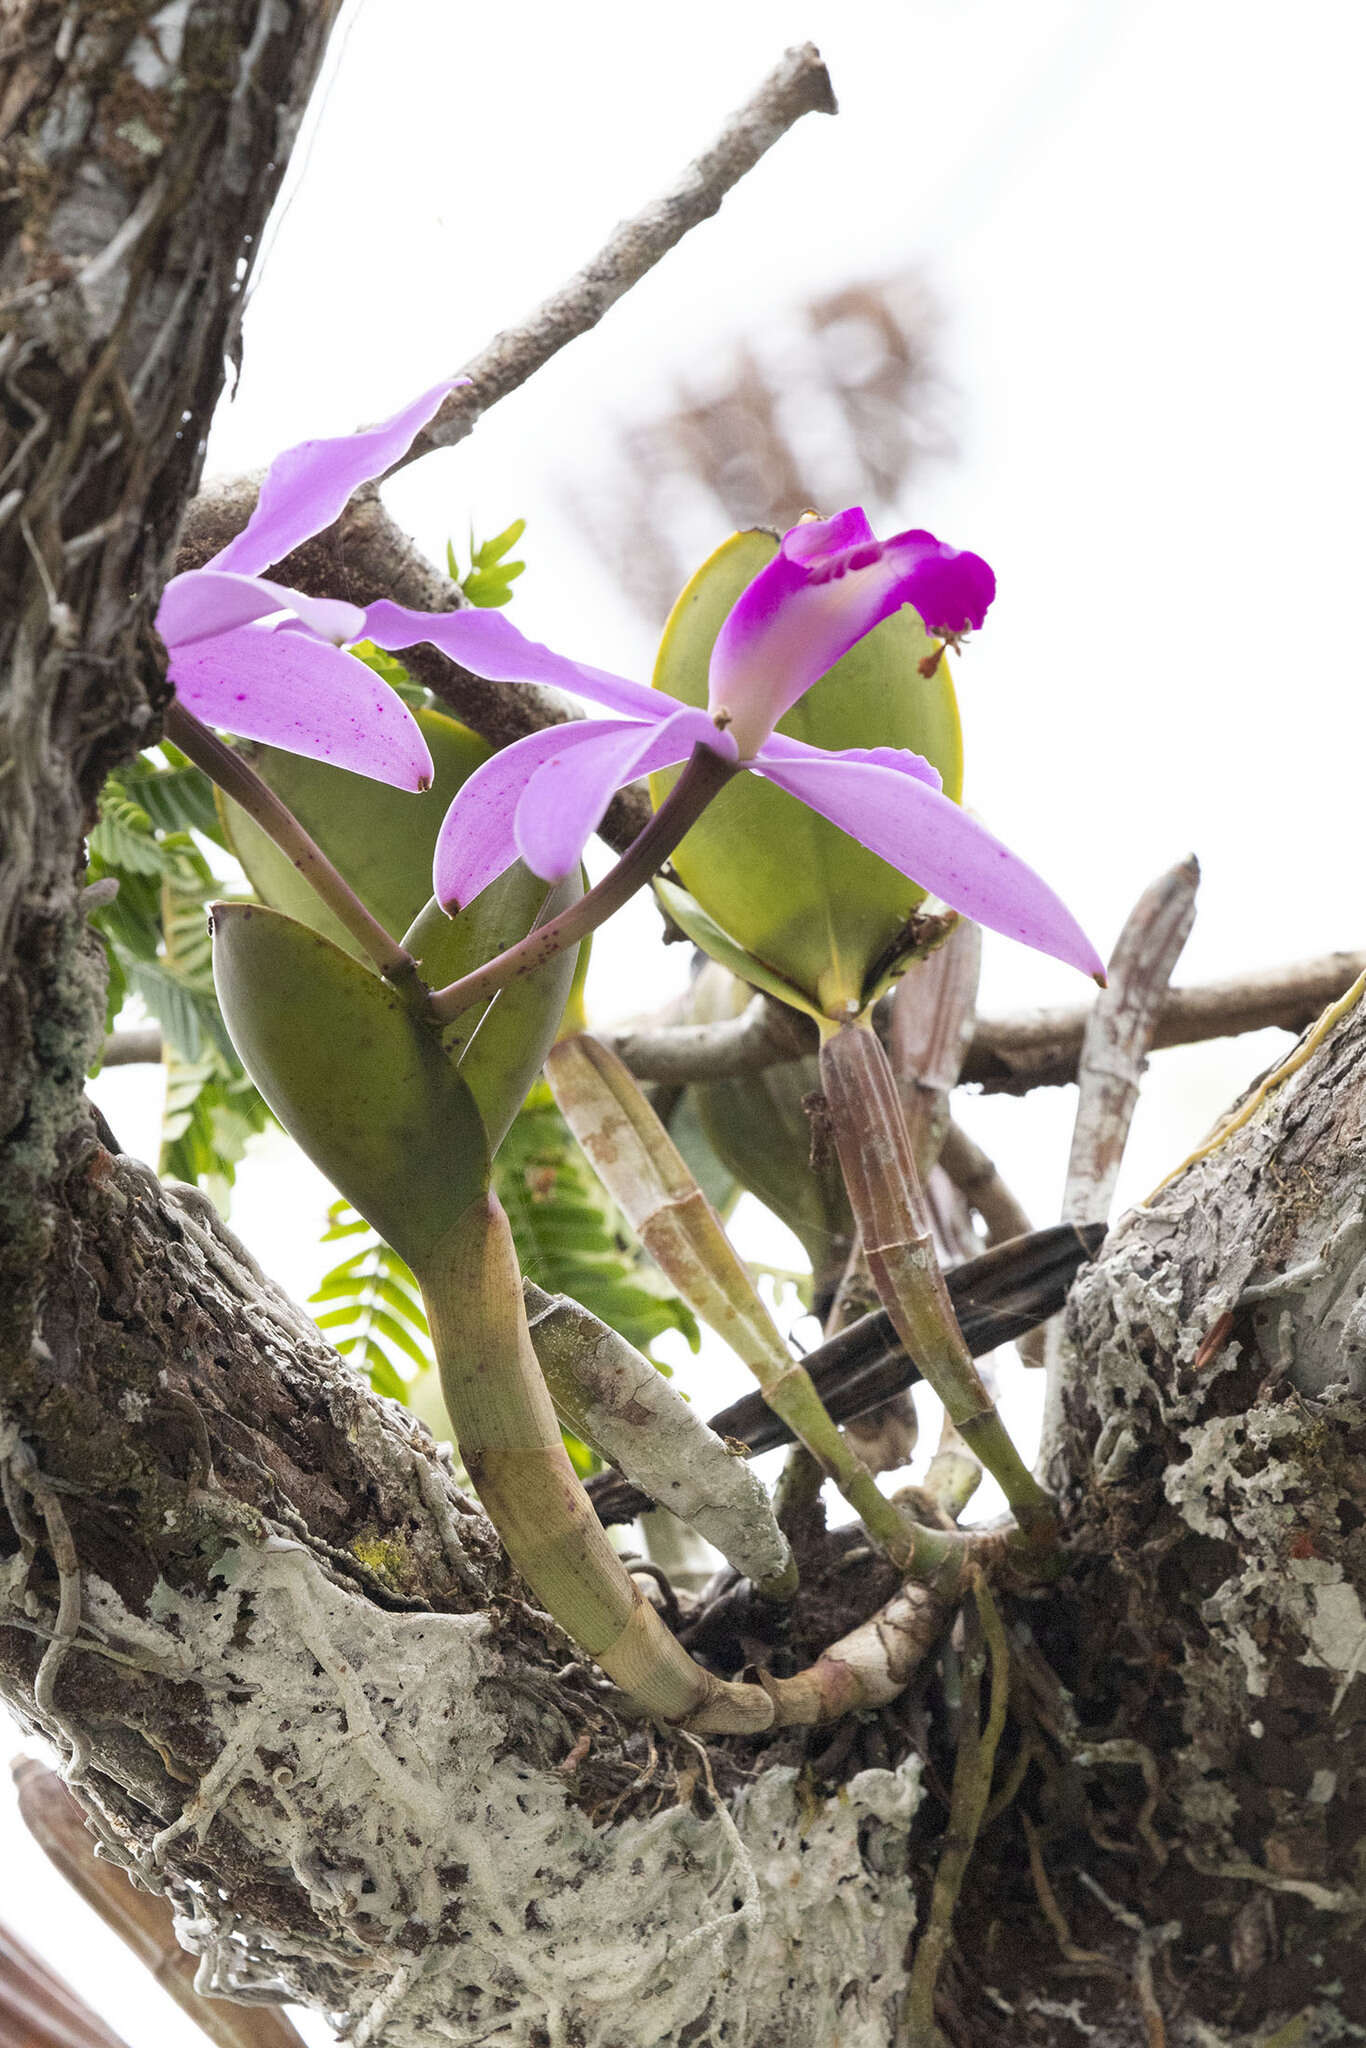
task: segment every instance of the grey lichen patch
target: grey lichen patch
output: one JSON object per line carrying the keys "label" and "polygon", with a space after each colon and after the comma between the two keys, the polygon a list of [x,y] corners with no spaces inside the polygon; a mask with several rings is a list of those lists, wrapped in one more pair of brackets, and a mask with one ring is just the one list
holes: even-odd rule
{"label": "grey lichen patch", "polygon": [[[384,1612],[325,1571],[306,1546],[277,1538],[261,1546],[227,1545],[204,1598],[166,1586],[136,1615],[95,1575],[85,1578],[83,1656],[110,1653],[161,1679],[195,1679],[205,1699],[213,1761],[176,1811],[135,1834],[114,1829],[117,1852],[173,1892],[185,1939],[201,1952],[207,1988],[318,1994],[320,1983],[355,1982],[356,2041],[477,2043],[494,2027],[507,2044],[574,2041],[588,2048],[653,2048],[710,2038],[780,2039],[796,2048],[886,2048],[905,1983],[904,1955],[915,1918],[906,1842],[920,1799],[918,1762],[862,1773],[829,1800],[814,1801],[792,1769],[769,1771],[728,1808],[704,1792],[647,1816],[595,1827],[554,1772],[533,1770],[509,1744],[499,1647],[486,1617]],[[254,1901],[201,1881],[223,1829],[306,1895],[312,1918],[292,1927],[262,1920]]]}
{"label": "grey lichen patch", "polygon": [[1147,1588],[1131,1609],[1133,1726],[1141,1728],[1145,1692],[1155,1720],[1150,1742],[1165,1755],[1158,1828],[1174,1827],[1202,1869],[1234,1872],[1236,1884],[1287,1885],[1304,1901],[1354,1897],[1360,1876],[1334,1844],[1366,1785],[1366,1605],[1366,1405],[1357,1397],[1366,1351],[1366,1234],[1361,1189],[1366,1180],[1366,1025],[1354,1010],[1240,1124],[1116,1229],[1097,1264],[1080,1275],[1069,1310],[1062,1431],[1053,1454],[1079,1521],[1117,1569],[1098,1583]]}

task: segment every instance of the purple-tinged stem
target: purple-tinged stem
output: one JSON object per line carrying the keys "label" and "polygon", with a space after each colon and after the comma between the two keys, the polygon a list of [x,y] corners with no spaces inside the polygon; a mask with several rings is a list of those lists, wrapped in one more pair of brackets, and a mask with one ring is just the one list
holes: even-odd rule
{"label": "purple-tinged stem", "polygon": [[288,807],[236,751],[226,745],[177,700],[172,700],[163,718],[164,735],[260,826],[360,945],[379,971],[399,992],[420,990],[415,960],[374,917]]}
{"label": "purple-tinged stem", "polygon": [[1050,1544],[1056,1528],[1052,1502],[1022,1461],[976,1368],[957,1321],[933,1247],[931,1225],[893,1075],[885,1052],[870,1025],[849,1023],[831,1031],[821,1047],[820,1069],[832,1133],[871,1275],[901,1341],[941,1400],[966,1444],[997,1479],[1025,1537]]}
{"label": "purple-tinged stem", "polygon": [[559,952],[588,936],[654,876],[719,790],[738,772],[737,764],[699,744],[660,809],[607,876],[574,905],[474,971],[430,996],[430,1011],[443,1025],[477,1003],[483,1003],[509,982],[532,971]]}

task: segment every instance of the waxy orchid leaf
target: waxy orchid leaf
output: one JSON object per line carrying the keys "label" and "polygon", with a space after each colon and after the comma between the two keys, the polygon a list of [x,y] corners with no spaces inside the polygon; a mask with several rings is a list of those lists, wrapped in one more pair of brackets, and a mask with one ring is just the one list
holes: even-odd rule
{"label": "waxy orchid leaf", "polygon": [[282,1124],[338,1190],[411,1265],[419,1267],[488,1184],[488,1148],[475,1097],[432,1035],[385,983],[320,934],[274,910],[254,905],[220,904],[213,907],[214,977],[222,1012],[245,1068]]}
{"label": "waxy orchid leaf", "polygon": [[[490,1153],[496,1153],[527,1096],[558,1033],[576,975],[579,948],[572,947],[555,954],[541,966],[509,983],[489,1003],[466,1010],[444,1029],[442,1043],[474,1097],[484,1121]],[[432,898],[403,938],[405,947],[417,959],[424,982],[439,988],[462,977],[525,936],[539,916],[551,917],[570,907],[584,892],[578,871],[550,890],[520,862],[495,879],[453,919]]]}
{"label": "waxy orchid leaf", "polygon": [[691,941],[712,960],[758,989],[820,1021],[823,1013],[806,993],[740,947],[686,890],[662,877],[655,880],[654,888],[667,913]]}
{"label": "waxy orchid leaf", "polygon": [[[253,768],[286,803],[386,930],[414,953],[428,986],[443,987],[523,937],[538,917],[564,910],[583,893],[578,872],[551,892],[519,862],[492,881],[455,920],[431,902],[432,849],[443,815],[455,792],[491,754],[487,744],[445,713],[423,708],[414,715],[436,763],[433,790],[415,796],[273,748],[252,750]],[[464,1013],[447,1030],[442,1041],[474,1095],[486,1123],[490,1150],[496,1150],[553,1043],[574,977],[577,951],[572,948],[513,984],[489,1003]],[[230,799],[220,800],[231,844],[260,899],[310,927],[359,960],[359,946],[275,843]]]}
{"label": "waxy orchid leaf", "polygon": [[[799,1006],[833,1017],[868,999],[868,978],[924,898],[924,890],[820,816],[757,775],[739,776],[716,799],[673,855],[674,865],[690,894],[740,949],[806,998]],[[961,733],[951,677],[942,657],[928,677],[920,671],[938,647],[912,610],[904,607],[859,641],[781,718],[776,732],[824,749],[903,748],[925,757],[942,775],[945,794],[956,800],[961,789]],[[663,636],[654,677],[656,687],[686,704],[707,704],[712,646],[742,592],[779,552],[776,537],[758,530],[735,534],[700,568],[677,601]],[[668,770],[650,780],[657,805],[673,782]],[[725,962],[758,986],[754,971]]]}
{"label": "waxy orchid leaf", "polygon": [[[413,714],[435,764],[432,789],[417,795],[281,749],[259,747],[244,748],[257,774],[281,798],[390,935],[398,940],[431,896],[432,851],[445,811],[459,788],[490,755],[488,744],[443,712],[423,708]],[[219,795],[220,809],[231,847],[261,900],[319,931],[356,958],[362,958],[359,946],[275,842],[232,799]]]}

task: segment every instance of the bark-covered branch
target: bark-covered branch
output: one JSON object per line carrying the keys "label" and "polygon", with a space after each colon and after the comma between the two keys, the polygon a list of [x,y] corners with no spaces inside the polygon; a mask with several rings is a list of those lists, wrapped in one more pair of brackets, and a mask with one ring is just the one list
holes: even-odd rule
{"label": "bark-covered branch", "polygon": [[[1339,952],[1193,987],[1169,989],[1159,998],[1149,1044],[1156,1050],[1274,1027],[1300,1032],[1366,969],[1366,953]],[[812,1052],[816,1042],[814,1027],[764,997],[758,997],[739,1017],[701,1025],[626,1026],[602,1034],[639,1080],[675,1084],[732,1079]],[[977,1019],[960,1078],[988,1093],[1018,1093],[1074,1081],[1092,1004]]]}
{"label": "bark-covered branch", "polygon": [[[1190,987],[1169,989],[1159,1002],[1150,1041],[1154,1050],[1274,1028],[1300,1033],[1366,969],[1366,953],[1340,952]],[[1062,1085],[1076,1079],[1078,1060],[1092,1004],[979,1019],[961,1078],[980,1085],[985,1093],[1025,1093],[1036,1087]]]}

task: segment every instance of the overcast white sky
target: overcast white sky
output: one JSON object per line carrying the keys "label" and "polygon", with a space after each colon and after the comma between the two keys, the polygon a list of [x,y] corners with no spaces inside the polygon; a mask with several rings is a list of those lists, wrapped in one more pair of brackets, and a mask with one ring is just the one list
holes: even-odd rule
{"label": "overcast white sky", "polygon": [[[291,441],[373,420],[459,363],[577,268],[616,222],[667,185],[790,42],[819,42],[843,106],[838,121],[810,118],[625,303],[463,443],[400,479],[391,502],[429,547],[526,516],[529,566],[512,614],[525,631],[597,664],[646,677],[653,649],[562,509],[564,478],[591,469],[606,423],[650,407],[784,307],[844,281],[923,262],[949,318],[942,349],[956,392],[957,459],[924,476],[900,513],[991,559],[1001,595],[959,669],[970,803],[1064,892],[1105,952],[1145,881],[1193,848],[1204,866],[1201,913],[1177,978],[1191,980],[1362,942],[1362,649],[1346,615],[1360,583],[1364,434],[1360,104],[1366,17],[1354,0],[1305,0],[1292,14],[1267,0],[811,0],[693,0],[678,9],[623,0],[476,10],[433,0],[362,0],[348,14],[286,206],[272,228],[246,321],[244,376],[215,424],[209,464],[223,471],[263,462]],[[152,2022],[154,1994],[17,1854],[0,1862],[0,1913],[47,1949],[132,2041],[191,2038],[184,2021]],[[1155,1060],[1120,1194],[1133,1200],[1177,1160],[1281,1040],[1269,1036]],[[1068,1092],[969,1106],[965,1119],[999,1159],[1040,1223],[1055,1216],[1071,1115]],[[287,1284],[308,1289],[322,1199],[270,1157],[245,1172],[233,1220]],[[653,1006],[682,965],[650,946],[644,908],[632,928],[599,947],[593,995],[602,1016]],[[1086,991],[1065,969],[989,939],[983,1008],[1077,1001]],[[103,1079],[99,1096],[126,1146],[155,1153],[155,1077],[125,1073]]]}

